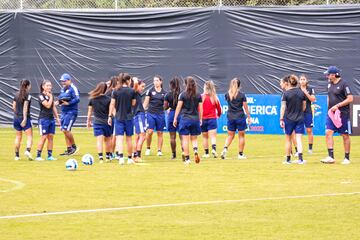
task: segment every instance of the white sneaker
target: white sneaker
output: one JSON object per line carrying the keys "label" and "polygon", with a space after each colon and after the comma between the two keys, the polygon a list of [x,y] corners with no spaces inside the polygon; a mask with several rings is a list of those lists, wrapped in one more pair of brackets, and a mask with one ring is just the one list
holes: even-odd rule
{"label": "white sneaker", "polygon": [[[157,154],[157,156],[163,156],[163,153],[160,151],[158,151]],[[149,153],[149,155],[150,155],[150,154]]]}
{"label": "white sneaker", "polygon": [[239,153],[238,158],[239,160],[243,160],[248,158],[244,155],[240,155]]}
{"label": "white sneaker", "polygon": [[20,157],[15,157],[14,159],[15,161],[19,161],[20,159]]}
{"label": "white sneaker", "polygon": [[350,164],[351,163],[350,160],[345,158],[341,163],[341,164],[346,165]]}
{"label": "white sneaker", "polygon": [[33,160],[33,158],[30,152],[29,151],[25,151],[24,155],[29,159],[27,160]]}
{"label": "white sneaker", "polygon": [[298,160],[294,163],[298,164],[303,165],[301,164],[306,164],[306,160]]}
{"label": "white sneaker", "polygon": [[188,165],[192,162],[190,160],[186,160],[184,163],[186,165]]}
{"label": "white sneaker", "polygon": [[36,156],[35,161],[44,161],[44,159],[40,157],[37,157]]}
{"label": "white sneaker", "polygon": [[288,165],[293,164],[291,163],[293,162],[284,160],[282,163],[286,165]]}
{"label": "white sneaker", "polygon": [[145,156],[150,156],[151,152],[151,150],[150,149],[146,149],[145,154]]}
{"label": "white sneaker", "polygon": [[309,154],[313,154],[313,150],[310,150],[309,148],[308,152]]}
{"label": "white sneaker", "polygon": [[212,152],[213,157],[216,158],[218,157],[218,155],[215,149],[212,149],[211,154]]}
{"label": "white sneaker", "polygon": [[224,149],[221,153],[221,159],[225,159],[226,157],[226,153],[228,152]]}
{"label": "white sneaker", "polygon": [[128,165],[135,164],[135,162],[130,158],[128,158],[127,163]]}
{"label": "white sneaker", "polygon": [[124,165],[125,163],[125,162],[124,158],[119,158],[119,163],[120,165]]}
{"label": "white sneaker", "polygon": [[102,164],[104,163],[104,160],[99,160],[99,163]]}
{"label": "white sneaker", "polygon": [[322,163],[329,164],[334,164],[335,163],[335,159],[334,159],[329,156],[325,157],[327,158],[321,160]]}
{"label": "white sneaker", "polygon": [[210,158],[210,155],[209,154],[206,154],[202,155],[202,158]]}

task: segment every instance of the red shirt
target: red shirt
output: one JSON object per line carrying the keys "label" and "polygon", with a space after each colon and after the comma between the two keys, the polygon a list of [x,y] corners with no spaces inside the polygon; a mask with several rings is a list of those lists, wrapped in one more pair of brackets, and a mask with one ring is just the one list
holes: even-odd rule
{"label": "red shirt", "polygon": [[222,110],[221,112],[221,107],[219,102],[217,99],[213,104],[210,97],[208,94],[204,94],[202,95],[203,105],[203,119],[209,119],[216,118],[220,117]]}

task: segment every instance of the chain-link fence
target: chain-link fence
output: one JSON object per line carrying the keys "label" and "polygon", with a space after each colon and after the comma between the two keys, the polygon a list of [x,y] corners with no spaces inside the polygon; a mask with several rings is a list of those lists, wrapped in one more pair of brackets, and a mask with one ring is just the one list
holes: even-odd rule
{"label": "chain-link fence", "polygon": [[157,8],[180,7],[201,7],[224,6],[280,6],[303,5],[318,5],[341,4],[359,4],[360,0],[191,0],[193,1],[187,0],[0,0],[0,9],[75,9],[114,9],[137,8]]}

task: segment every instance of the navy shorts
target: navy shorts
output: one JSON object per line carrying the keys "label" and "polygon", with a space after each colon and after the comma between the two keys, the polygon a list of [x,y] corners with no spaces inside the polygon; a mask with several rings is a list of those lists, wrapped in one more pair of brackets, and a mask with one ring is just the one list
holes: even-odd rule
{"label": "navy shorts", "polygon": [[23,126],[22,128],[21,123],[23,119],[21,118],[14,118],[13,125],[14,129],[17,131],[25,131],[30,128],[32,128],[31,118],[27,118],[26,124],[24,128]]}
{"label": "navy shorts", "polygon": [[336,127],[333,123],[331,119],[327,115],[326,122],[326,128],[327,130],[331,130],[340,134],[350,134],[352,133],[352,129],[351,124],[349,117],[345,116],[343,117],[342,115],[341,118],[342,125],[340,128],[336,128]]}
{"label": "navy shorts", "polygon": [[214,129],[217,129],[217,120],[216,118],[213,118],[209,119],[203,119],[201,127],[201,131],[203,132],[207,132]]}
{"label": "navy shorts", "polygon": [[313,117],[312,113],[304,113],[304,123],[306,128],[313,128]]}
{"label": "navy shorts", "polygon": [[55,120],[53,119],[39,119],[39,123],[38,121],[39,127],[40,135],[55,134]]}
{"label": "navy shorts", "polygon": [[112,132],[112,127],[110,125],[106,124],[93,124],[93,129],[94,135],[95,137],[100,136],[109,137],[111,136],[113,131]]}
{"label": "navy shorts", "polygon": [[179,130],[180,116],[180,115],[178,116],[177,121],[178,124],[176,128],[173,125],[174,118],[175,114],[175,110],[171,110],[168,115],[167,122],[167,130],[170,132],[177,132]]}
{"label": "navy shorts", "polygon": [[135,128],[135,132],[136,134],[145,133],[146,131],[146,126],[145,113],[143,112],[139,112],[134,116],[133,123]]}
{"label": "navy shorts", "polygon": [[247,127],[246,118],[239,118],[241,119],[229,120],[227,122],[227,127],[228,131],[232,131],[236,132],[236,130],[240,131],[244,131]]}
{"label": "navy shorts", "polygon": [[72,127],[74,124],[77,118],[77,113],[69,112],[63,112],[61,115],[61,130],[70,131],[71,131]]}
{"label": "navy shorts", "polygon": [[166,126],[165,119],[165,114],[163,113],[160,114],[146,113],[146,121],[147,129],[150,129],[158,131],[163,131]]}
{"label": "navy shorts", "polygon": [[304,121],[293,121],[285,119],[284,121],[285,125],[285,134],[287,135],[291,135],[294,130],[296,134],[304,134],[304,129],[305,131],[304,125]]}
{"label": "navy shorts", "polygon": [[115,119],[115,128],[114,133],[115,131],[115,136],[121,135],[122,137],[125,133],[128,136],[132,136],[134,131],[134,129],[133,120],[124,120],[120,121]]}
{"label": "navy shorts", "polygon": [[179,134],[182,135],[187,135],[196,136],[201,134],[200,121],[198,120],[194,120],[186,119],[182,118],[179,124]]}

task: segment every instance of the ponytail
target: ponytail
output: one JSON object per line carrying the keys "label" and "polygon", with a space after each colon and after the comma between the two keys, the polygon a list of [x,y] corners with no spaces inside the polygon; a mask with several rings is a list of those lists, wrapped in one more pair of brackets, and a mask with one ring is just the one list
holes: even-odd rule
{"label": "ponytail", "polygon": [[231,101],[236,98],[239,92],[241,83],[239,79],[237,78],[233,78],[230,83],[229,91],[228,92],[230,100]]}
{"label": "ponytail", "polygon": [[18,99],[22,101],[25,101],[26,96],[28,92],[27,93],[28,89],[27,91],[28,86],[30,86],[30,81],[25,79],[24,79],[20,81],[20,88],[18,94]]}

